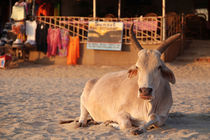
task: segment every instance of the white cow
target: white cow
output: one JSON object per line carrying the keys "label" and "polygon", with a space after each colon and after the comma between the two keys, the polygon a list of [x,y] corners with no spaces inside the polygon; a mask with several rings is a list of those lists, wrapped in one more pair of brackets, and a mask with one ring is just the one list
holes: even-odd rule
{"label": "white cow", "polygon": [[[173,85],[175,82],[175,78],[173,73],[164,63],[160,58],[161,54],[172,42],[180,36],[180,34],[176,34],[165,41],[157,50],[153,50],[143,49],[139,43],[136,39],[133,30],[133,25],[131,25],[130,35],[132,44],[132,46],[139,48],[138,59],[135,65],[128,70],[116,72],[109,73],[105,75],[98,79],[89,80],[86,84],[80,99],[80,106],[81,112],[79,120],[79,126],[83,127],[87,125],[87,119],[89,114],[95,122],[103,122],[112,121],[117,123],[121,129],[131,130],[133,134],[140,134],[145,131],[150,125],[159,126],[163,125],[167,118],[168,114],[173,102],[172,98],[171,89],[169,83],[170,81]],[[137,128],[132,127],[134,126],[138,126]]]}

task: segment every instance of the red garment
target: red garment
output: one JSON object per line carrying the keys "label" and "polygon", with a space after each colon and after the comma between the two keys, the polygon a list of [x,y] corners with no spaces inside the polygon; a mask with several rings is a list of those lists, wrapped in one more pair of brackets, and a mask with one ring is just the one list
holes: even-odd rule
{"label": "red garment", "polygon": [[70,42],[68,47],[67,62],[68,65],[75,65],[77,64],[77,60],[80,56],[79,45],[79,37],[77,36],[75,37],[70,37]]}
{"label": "red garment", "polygon": [[52,16],[53,14],[52,8],[50,4],[44,3],[38,8],[37,16]]}
{"label": "red garment", "polygon": [[47,55],[48,57],[53,56],[55,56],[57,53],[58,48],[57,48],[58,46],[60,50],[61,48],[61,40],[60,29],[54,29],[50,28],[48,29],[47,42],[48,47],[47,50]]}

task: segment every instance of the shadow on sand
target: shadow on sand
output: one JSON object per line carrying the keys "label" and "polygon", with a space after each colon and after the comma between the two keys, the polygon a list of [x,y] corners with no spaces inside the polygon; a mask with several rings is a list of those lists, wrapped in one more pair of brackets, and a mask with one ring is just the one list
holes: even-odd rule
{"label": "shadow on sand", "polygon": [[172,112],[174,113],[170,113],[169,116],[168,121],[167,119],[166,124],[163,128],[164,130],[167,129],[172,129],[174,128],[178,130],[186,129],[195,131],[204,133],[205,132],[209,133],[210,131],[210,112],[206,113],[190,113],[188,114],[180,112]]}

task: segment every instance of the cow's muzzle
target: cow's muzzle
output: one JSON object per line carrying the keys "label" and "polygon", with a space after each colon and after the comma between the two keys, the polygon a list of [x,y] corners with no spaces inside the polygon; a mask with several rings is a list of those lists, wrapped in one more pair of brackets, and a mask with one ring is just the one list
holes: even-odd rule
{"label": "cow's muzzle", "polygon": [[140,97],[145,100],[151,100],[152,98],[152,88],[148,88],[144,87],[143,88],[139,88]]}

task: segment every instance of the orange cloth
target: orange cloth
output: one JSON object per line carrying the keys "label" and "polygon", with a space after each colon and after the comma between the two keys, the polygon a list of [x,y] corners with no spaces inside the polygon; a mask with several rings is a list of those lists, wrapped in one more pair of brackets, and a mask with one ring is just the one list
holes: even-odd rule
{"label": "orange cloth", "polygon": [[37,16],[47,16],[48,15],[46,7],[46,3],[45,3],[41,5],[38,10]]}
{"label": "orange cloth", "polygon": [[37,15],[38,16],[52,16],[53,14],[53,10],[50,4],[48,3],[44,3],[38,8]]}
{"label": "orange cloth", "polygon": [[79,37],[77,36],[75,37],[69,37],[70,39],[68,40],[70,40],[68,48],[67,59],[67,64],[70,65],[75,65],[77,64],[77,60],[80,56],[79,45]]}

